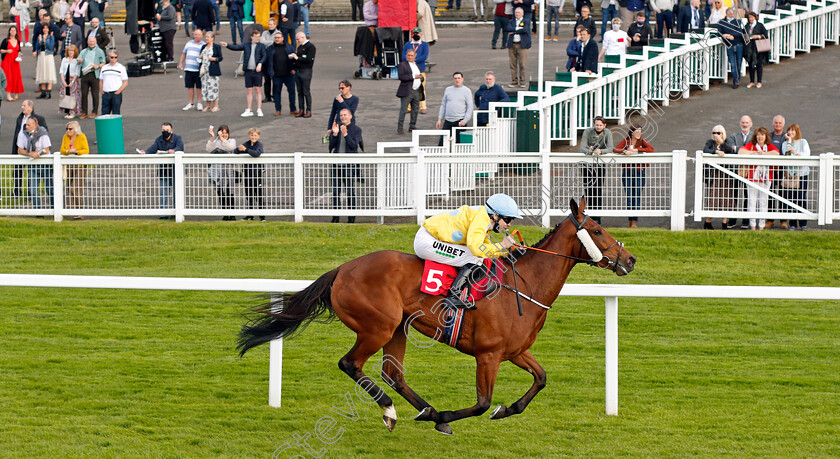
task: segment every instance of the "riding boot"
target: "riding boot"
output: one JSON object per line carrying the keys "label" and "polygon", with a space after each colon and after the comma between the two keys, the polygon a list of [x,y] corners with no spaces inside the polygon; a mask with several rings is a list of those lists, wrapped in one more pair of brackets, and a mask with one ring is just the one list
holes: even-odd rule
{"label": "riding boot", "polygon": [[468,264],[461,267],[450,287],[449,295],[444,299],[444,305],[453,308],[476,309],[475,304],[469,299],[471,294],[470,275],[474,270],[480,266],[476,264]]}

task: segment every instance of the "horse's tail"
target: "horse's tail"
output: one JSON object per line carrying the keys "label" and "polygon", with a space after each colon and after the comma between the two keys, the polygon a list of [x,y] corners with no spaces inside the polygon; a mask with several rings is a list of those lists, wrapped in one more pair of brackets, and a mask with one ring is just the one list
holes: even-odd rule
{"label": "horse's tail", "polygon": [[306,289],[288,296],[284,295],[276,298],[255,308],[250,316],[250,321],[243,326],[238,336],[237,347],[241,356],[254,347],[279,338],[286,338],[291,337],[304,330],[308,324],[315,320],[325,312],[329,315],[320,322],[331,322],[336,316],[330,301],[332,285],[339,271],[337,268],[321,276]]}

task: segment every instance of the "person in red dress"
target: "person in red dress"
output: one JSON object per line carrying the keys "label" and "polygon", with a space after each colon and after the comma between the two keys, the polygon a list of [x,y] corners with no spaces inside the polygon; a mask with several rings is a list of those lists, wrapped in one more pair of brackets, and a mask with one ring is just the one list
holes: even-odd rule
{"label": "person in red dress", "polygon": [[2,62],[0,65],[7,77],[7,86],[6,91],[8,100],[13,101],[17,100],[20,94],[24,92],[21,73],[20,62],[20,53],[21,45],[17,27],[13,25],[9,28],[7,38],[0,43],[0,55],[2,55]]}

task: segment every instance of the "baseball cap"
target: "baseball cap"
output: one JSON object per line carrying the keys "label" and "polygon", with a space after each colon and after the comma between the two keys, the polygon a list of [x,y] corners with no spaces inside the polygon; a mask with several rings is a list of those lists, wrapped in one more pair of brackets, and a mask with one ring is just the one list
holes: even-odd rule
{"label": "baseball cap", "polygon": [[420,27],[415,27],[412,32],[415,33],[422,33],[422,31]]}

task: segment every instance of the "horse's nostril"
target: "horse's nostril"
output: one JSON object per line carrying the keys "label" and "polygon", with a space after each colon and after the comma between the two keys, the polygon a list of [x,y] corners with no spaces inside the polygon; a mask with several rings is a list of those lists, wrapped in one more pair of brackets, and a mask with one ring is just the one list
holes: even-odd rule
{"label": "horse's nostril", "polygon": [[636,261],[635,257],[632,257],[632,256],[628,258],[628,262],[632,265],[633,265],[637,262]]}

